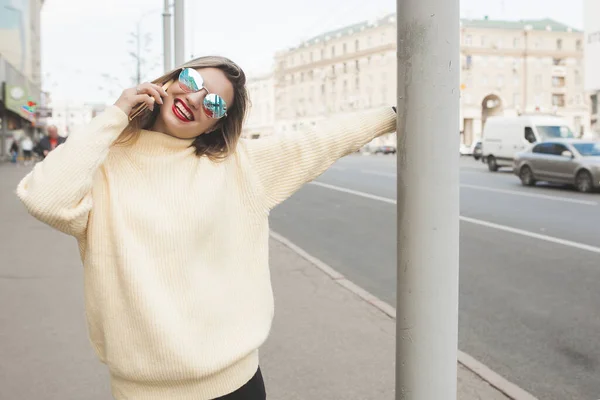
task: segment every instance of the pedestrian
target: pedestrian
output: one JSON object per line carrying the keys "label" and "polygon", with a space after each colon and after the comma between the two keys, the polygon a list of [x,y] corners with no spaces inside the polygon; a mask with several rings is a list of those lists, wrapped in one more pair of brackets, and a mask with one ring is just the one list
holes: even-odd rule
{"label": "pedestrian", "polygon": [[23,162],[24,165],[30,165],[32,161],[32,154],[34,146],[32,139],[27,135],[25,135],[21,142],[21,147],[23,154],[24,161]]}
{"label": "pedestrian", "polygon": [[47,128],[48,135],[42,138],[38,144],[36,151],[41,158],[43,159],[52,151],[58,146],[66,141],[66,139],[58,134],[58,128],[54,125],[52,125]]}
{"label": "pedestrian", "polygon": [[11,163],[16,164],[17,164],[18,157],[19,153],[19,145],[16,136],[13,136],[13,138],[12,143],[9,149],[9,153],[11,156]]}
{"label": "pedestrian", "polygon": [[245,75],[238,65],[223,57],[201,57],[151,82],[124,90],[116,102],[88,124],[72,133],[66,141],[19,183],[17,194],[32,215],[59,230],[77,238],[84,267],[84,294],[90,340],[99,359],[109,367],[112,393],[117,400],[160,399],[186,400],[223,399],[267,399],[257,352],[269,334],[274,308],[268,265],[269,212],[307,182],[317,177],[338,159],[353,152],[377,136],[395,131],[396,119],[391,106],[359,113],[356,117],[332,120],[309,132],[274,135],[250,141],[240,138],[248,101]]}

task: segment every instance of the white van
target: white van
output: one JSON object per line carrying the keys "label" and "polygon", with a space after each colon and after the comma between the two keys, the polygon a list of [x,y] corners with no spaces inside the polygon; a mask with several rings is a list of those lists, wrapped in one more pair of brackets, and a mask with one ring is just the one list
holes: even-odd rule
{"label": "white van", "polygon": [[575,138],[565,119],[560,117],[535,115],[535,116],[500,117],[489,117],[486,121],[482,141],[482,160],[487,163],[490,171],[497,171],[500,166],[513,166],[513,160],[516,153],[523,151],[533,143],[560,138]]}

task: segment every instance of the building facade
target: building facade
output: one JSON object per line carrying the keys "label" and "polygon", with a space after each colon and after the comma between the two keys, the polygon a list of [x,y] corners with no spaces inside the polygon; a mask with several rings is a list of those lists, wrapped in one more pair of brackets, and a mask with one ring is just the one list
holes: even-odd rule
{"label": "building facade", "polygon": [[88,123],[97,115],[104,111],[107,105],[101,104],[85,104],[77,106],[67,103],[52,103],[52,116],[48,118],[47,123],[49,125],[54,125],[57,127],[59,135],[66,137],[75,129],[80,126]]}
{"label": "building facade", "polygon": [[274,133],[275,117],[275,109],[274,105],[275,99],[273,75],[271,73],[261,76],[257,76],[249,79],[247,83],[247,87],[250,103],[249,111],[242,132],[242,136],[248,138],[257,138],[270,135]]}
{"label": "building facade", "polygon": [[513,22],[484,20],[461,20],[461,128],[463,143],[468,144],[480,137],[487,117],[495,115],[517,115],[525,113],[541,113],[554,114],[565,117],[576,134],[583,135],[590,127],[589,107],[584,88],[583,33],[549,19]]}
{"label": "building facade", "polygon": [[372,21],[367,21],[323,34],[309,40],[296,47],[277,53],[275,57],[274,83],[275,103],[275,131],[284,133],[304,130],[316,125],[322,120],[330,117],[353,113],[357,111],[396,103],[396,14]]}
{"label": "building facade", "polygon": [[0,3],[0,116],[1,120],[0,139],[0,159],[6,158],[9,141],[13,136],[19,137],[25,134],[32,135],[44,121],[38,114],[38,107],[42,101],[41,84],[41,37],[40,15],[44,0],[8,0]]}
{"label": "building facade", "polygon": [[[552,113],[566,117],[575,131],[582,134],[590,125],[589,102],[584,90],[583,33],[548,19],[515,22],[482,20],[461,20],[461,135],[463,143],[470,144],[480,136],[487,117],[493,115],[517,115],[523,113]],[[350,114],[358,110],[396,104],[396,36],[397,26],[395,13],[379,19],[360,23],[320,35],[297,46],[277,53],[273,75],[274,95],[274,132],[299,131],[315,125],[321,120],[336,115]],[[393,135],[379,142],[394,142]]]}
{"label": "building facade", "polygon": [[600,137],[600,110],[599,106],[600,98],[600,0],[585,0],[584,4],[585,54],[585,67],[588,72],[585,77],[585,88],[590,97],[591,107],[591,132],[595,137]]}

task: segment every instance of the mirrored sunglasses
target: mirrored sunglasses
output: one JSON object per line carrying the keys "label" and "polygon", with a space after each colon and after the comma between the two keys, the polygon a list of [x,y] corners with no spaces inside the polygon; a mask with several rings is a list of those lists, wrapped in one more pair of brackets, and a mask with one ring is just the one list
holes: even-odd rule
{"label": "mirrored sunglasses", "polygon": [[210,118],[218,119],[227,115],[227,109],[226,102],[219,95],[209,92],[204,86],[204,80],[200,73],[196,70],[191,68],[184,68],[179,75],[179,84],[182,90],[187,93],[191,93],[198,92],[202,90],[206,90],[207,94],[204,98],[203,105],[204,110]]}

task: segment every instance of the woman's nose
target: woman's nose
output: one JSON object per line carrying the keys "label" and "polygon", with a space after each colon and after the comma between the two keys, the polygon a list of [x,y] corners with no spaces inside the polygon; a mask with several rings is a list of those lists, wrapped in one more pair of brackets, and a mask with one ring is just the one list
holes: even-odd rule
{"label": "woman's nose", "polygon": [[202,103],[204,98],[206,95],[206,90],[202,89],[201,91],[186,94],[186,99],[191,106],[196,109],[199,109]]}

